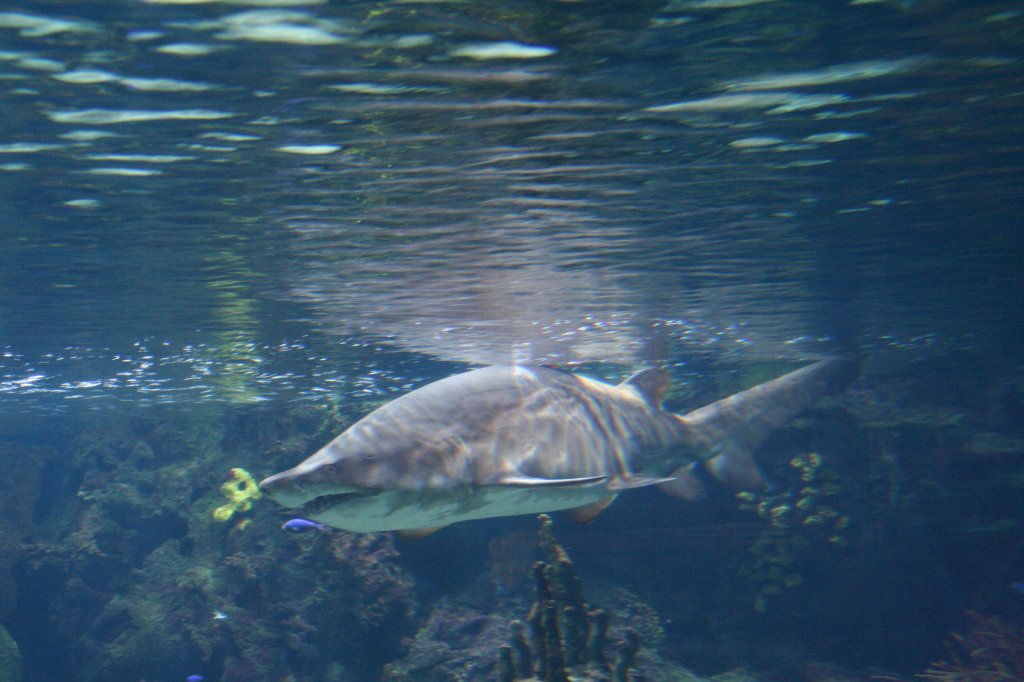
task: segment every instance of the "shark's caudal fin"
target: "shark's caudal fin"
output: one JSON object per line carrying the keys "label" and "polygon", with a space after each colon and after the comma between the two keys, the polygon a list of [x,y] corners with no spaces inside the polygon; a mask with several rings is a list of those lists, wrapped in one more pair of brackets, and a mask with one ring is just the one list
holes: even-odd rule
{"label": "shark's caudal fin", "polygon": [[[705,466],[713,476],[731,486],[742,489],[765,488],[766,482],[754,461],[753,454],[774,429],[779,427],[826,394],[839,391],[858,374],[859,362],[849,359],[827,359],[802,368],[765,383],[733,395],[679,417],[691,432],[700,457],[705,460]],[[673,472],[684,480],[678,491],[670,488],[666,491],[690,499],[699,495],[700,487],[691,470]]]}

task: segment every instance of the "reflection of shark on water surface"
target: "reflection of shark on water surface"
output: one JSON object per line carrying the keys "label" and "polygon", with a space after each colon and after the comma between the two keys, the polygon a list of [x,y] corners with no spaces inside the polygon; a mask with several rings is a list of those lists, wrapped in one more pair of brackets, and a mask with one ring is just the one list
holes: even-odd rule
{"label": "reflection of shark on water surface", "polygon": [[701,461],[712,476],[730,485],[748,489],[765,485],[752,454],[772,431],[828,392],[839,390],[855,373],[854,362],[824,360],[680,416],[659,407],[669,378],[665,370],[647,369],[616,386],[544,367],[493,366],[453,376],[422,387],[373,411],[300,465],[265,479],[259,487],[283,506],[303,507],[302,514],[331,526],[359,532],[398,530],[421,534],[459,521],[567,509],[580,521],[595,517],[621,491],[655,484],[686,500],[700,497],[702,489],[695,467]]}

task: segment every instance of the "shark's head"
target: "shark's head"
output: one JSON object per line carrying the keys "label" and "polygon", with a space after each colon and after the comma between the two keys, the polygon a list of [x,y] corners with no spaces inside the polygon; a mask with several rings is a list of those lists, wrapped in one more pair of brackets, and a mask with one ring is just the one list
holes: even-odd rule
{"label": "shark's head", "polygon": [[338,528],[366,532],[444,525],[442,517],[451,512],[451,503],[444,501],[475,485],[473,463],[465,440],[460,437],[439,435],[439,428],[426,428],[416,422],[419,416],[392,406],[401,401],[396,401],[362,420],[296,467],[271,476],[260,483],[260,489],[279,504],[294,508],[304,516]]}
{"label": "shark's head", "polygon": [[343,472],[350,467],[336,463],[325,463],[319,453],[296,467],[271,476],[260,483],[260,490],[282,505],[294,508],[299,515],[338,528],[361,532],[373,532],[425,526],[423,520],[402,511],[413,501],[411,491],[348,482]]}
{"label": "shark's head", "polygon": [[372,489],[352,483],[346,483],[339,470],[343,468],[338,462],[332,461],[326,448],[297,466],[268,477],[259,483],[259,487],[262,492],[283,506],[295,508],[309,504],[321,497],[332,495],[368,492]]}

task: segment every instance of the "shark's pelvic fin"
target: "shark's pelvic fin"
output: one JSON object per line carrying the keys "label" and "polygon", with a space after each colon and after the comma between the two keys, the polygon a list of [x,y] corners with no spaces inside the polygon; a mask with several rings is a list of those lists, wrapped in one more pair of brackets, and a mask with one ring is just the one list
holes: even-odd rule
{"label": "shark's pelvic fin", "polygon": [[714,477],[732,487],[741,490],[762,490],[769,487],[769,483],[755,462],[752,451],[738,446],[734,446],[728,449],[723,449],[720,453],[706,462],[706,468]]}
{"label": "shark's pelvic fin", "polygon": [[445,525],[425,528],[405,529],[394,531],[398,536],[404,539],[416,540],[424,538],[446,527]]}
{"label": "shark's pelvic fin", "polygon": [[678,467],[672,472],[672,478],[668,481],[659,485],[659,489],[675,497],[688,501],[696,501],[704,498],[707,492],[705,487],[698,477],[697,473],[694,469],[697,464],[692,462],[686,465]]}
{"label": "shark's pelvic fin", "polygon": [[634,374],[621,383],[619,387],[629,387],[646,402],[653,407],[660,408],[665,392],[670,384],[670,375],[666,370],[659,368],[648,368]]}
{"label": "shark's pelvic fin", "polygon": [[616,499],[617,495],[613,495],[589,504],[566,510],[569,516],[578,523],[583,524],[589,523],[593,520]]}
{"label": "shark's pelvic fin", "polygon": [[718,479],[732,486],[743,489],[763,488],[768,484],[754,462],[753,454],[771,432],[814,403],[825,394],[837,391],[857,375],[859,362],[848,359],[829,359],[815,363],[693,411],[680,417],[690,431],[700,457],[706,460],[707,470]]}

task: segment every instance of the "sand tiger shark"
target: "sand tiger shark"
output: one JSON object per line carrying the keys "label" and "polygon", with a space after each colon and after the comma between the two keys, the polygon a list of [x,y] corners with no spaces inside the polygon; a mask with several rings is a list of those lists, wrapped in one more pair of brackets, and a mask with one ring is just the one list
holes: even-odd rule
{"label": "sand tiger shark", "polygon": [[[491,366],[452,376],[423,386],[374,410],[299,465],[263,480],[259,488],[273,500],[325,525],[357,532],[403,531],[408,535],[422,535],[459,521],[564,510],[583,522],[593,518],[623,491],[653,485],[687,500],[701,497],[704,477],[746,490],[766,486],[752,454],[771,432],[827,393],[839,390],[855,375],[855,362],[831,358],[813,364],[682,415],[661,409],[669,374],[663,369],[644,369],[617,386],[542,366]],[[702,465],[711,476],[697,475]]]}

